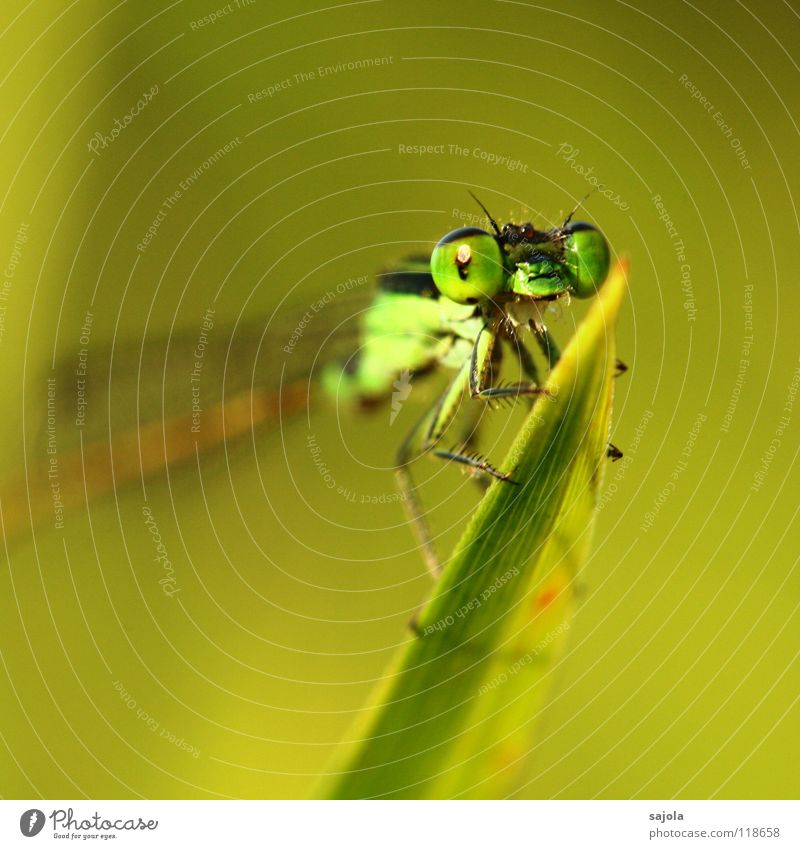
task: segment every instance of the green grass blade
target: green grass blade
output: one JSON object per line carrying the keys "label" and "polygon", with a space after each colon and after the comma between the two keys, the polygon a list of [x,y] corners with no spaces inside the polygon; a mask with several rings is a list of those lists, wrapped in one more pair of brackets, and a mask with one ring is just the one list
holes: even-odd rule
{"label": "green grass blade", "polygon": [[543,706],[554,667],[566,641],[574,603],[575,576],[590,548],[596,501],[605,465],[615,364],[614,327],[625,289],[625,271],[617,266],[547,382],[555,397],[538,399],[502,467],[521,485],[496,484],[489,490],[455,550],[419,621],[423,636],[410,640],[395,660],[320,792],[334,798],[398,797],[507,796],[523,783],[535,738],[535,721]]}

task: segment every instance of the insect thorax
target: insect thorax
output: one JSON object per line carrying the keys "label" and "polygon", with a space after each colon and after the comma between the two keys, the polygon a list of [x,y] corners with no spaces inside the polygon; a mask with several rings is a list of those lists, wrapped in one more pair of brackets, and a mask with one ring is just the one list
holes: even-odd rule
{"label": "insect thorax", "polygon": [[551,302],[526,298],[521,298],[504,304],[504,313],[507,319],[515,330],[524,327],[538,330],[544,326],[544,312]]}

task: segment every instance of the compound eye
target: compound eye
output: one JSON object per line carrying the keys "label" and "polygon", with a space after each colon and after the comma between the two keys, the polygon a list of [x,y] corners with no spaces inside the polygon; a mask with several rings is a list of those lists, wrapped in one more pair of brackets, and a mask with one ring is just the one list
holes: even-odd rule
{"label": "compound eye", "polygon": [[564,230],[565,238],[564,242],[565,262],[569,269],[572,280],[572,293],[579,298],[586,298],[594,296],[607,278],[610,267],[610,252],[608,244],[602,233],[594,226],[585,222],[571,222]]}
{"label": "compound eye", "polygon": [[477,303],[488,298],[493,298],[503,290],[505,282],[505,273],[501,249],[495,237],[480,229],[465,227],[451,232],[441,239],[434,248],[431,258],[431,272],[435,283],[444,296],[457,303],[464,304]]}

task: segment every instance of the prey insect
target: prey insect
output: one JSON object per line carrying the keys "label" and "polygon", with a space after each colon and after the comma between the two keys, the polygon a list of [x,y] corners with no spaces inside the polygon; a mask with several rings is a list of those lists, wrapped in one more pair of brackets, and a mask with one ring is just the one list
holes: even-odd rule
{"label": "prey insect", "polygon": [[[559,227],[539,231],[530,222],[500,226],[475,196],[491,225],[492,233],[475,227],[461,227],[442,237],[429,257],[411,257],[380,276],[379,289],[361,324],[361,347],[343,367],[330,367],[324,374],[324,387],[337,397],[369,404],[391,394],[399,373],[419,374],[442,366],[454,373],[448,385],[412,429],[398,449],[396,463],[398,485],[429,570],[435,578],[442,569],[411,473],[411,463],[426,454],[460,465],[485,479],[493,478],[507,485],[516,484],[510,471],[498,469],[473,449],[481,407],[544,395],[534,358],[523,342],[522,333],[531,333],[551,369],[557,364],[561,353],[545,322],[545,311],[554,301],[593,297],[606,280],[610,266],[610,250],[604,235],[591,224],[572,220],[575,209]],[[466,392],[473,401],[464,446],[442,450],[440,444],[457,415]],[[495,382],[503,352],[515,357],[526,380],[509,385]],[[614,460],[623,455],[611,445],[607,454]]]}

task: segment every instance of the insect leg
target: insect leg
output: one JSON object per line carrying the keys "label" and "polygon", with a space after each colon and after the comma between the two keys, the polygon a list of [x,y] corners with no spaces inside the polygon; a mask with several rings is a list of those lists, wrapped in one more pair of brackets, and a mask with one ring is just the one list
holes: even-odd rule
{"label": "insect leg", "polygon": [[[468,403],[463,414],[464,423],[461,429],[462,437],[460,453],[475,458],[478,444],[478,439],[482,418],[486,413],[485,405]],[[488,488],[490,481],[489,474],[477,474],[472,475],[472,479],[483,493]],[[454,452],[448,452],[448,457],[443,457],[442,452],[435,452],[436,456],[445,459],[452,459],[459,462],[459,457],[449,456]]]}
{"label": "insect leg", "polygon": [[545,325],[540,325],[532,328],[538,344],[544,355],[548,361],[549,368],[552,369],[556,366],[561,356],[561,352],[555,340]]}
{"label": "insect leg", "polygon": [[489,401],[503,398],[549,394],[546,390],[533,383],[494,387],[490,385],[491,367],[492,354],[497,338],[496,332],[486,324],[479,334],[472,351],[469,373],[469,386],[471,397]]}
{"label": "insect leg", "polygon": [[540,380],[538,370],[534,360],[528,349],[515,337],[513,344],[514,349],[517,354],[520,364],[524,373],[533,384],[540,385]]}
{"label": "insect leg", "polygon": [[[463,392],[464,381],[468,382],[471,396],[486,401],[503,398],[540,395],[547,393],[533,383],[494,387],[490,386],[497,333],[487,324],[479,334],[473,347],[472,354],[447,392],[457,389],[459,393]],[[470,469],[506,482],[513,483],[509,475],[498,470],[486,459],[470,451],[468,444],[460,450],[436,451],[435,455],[439,458],[460,463]],[[442,408],[432,424],[427,443],[428,451],[439,441],[454,412],[445,420],[445,412],[453,406],[457,399],[448,400],[447,394],[443,397]],[[528,369],[535,370],[535,365],[526,350],[527,358],[523,363]],[[444,422],[444,427],[437,425],[437,420]]]}
{"label": "insect leg", "polygon": [[465,411],[462,415],[463,423],[460,428],[462,436],[461,439],[461,444],[474,450],[477,446],[481,422],[485,411],[482,405],[471,404],[467,404]]}
{"label": "insect leg", "polygon": [[[516,355],[523,373],[534,385],[541,385],[541,382],[538,369],[533,357],[528,349],[520,340],[518,332],[515,330],[510,335],[508,343]],[[529,397],[529,405],[532,406],[535,398]]]}
{"label": "insect leg", "polygon": [[508,474],[499,471],[487,460],[479,455],[462,451],[451,450],[451,451],[438,450],[434,452],[435,456],[460,463],[474,470],[491,476],[497,479],[515,484]]}
{"label": "insect leg", "polygon": [[443,394],[423,416],[408,435],[398,450],[397,465],[395,472],[405,508],[420,545],[426,565],[435,580],[439,577],[442,567],[436,552],[423,507],[410,472],[411,463],[432,449],[440,440],[457,412],[469,372],[469,361],[465,361]]}

